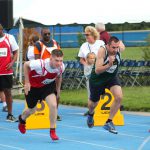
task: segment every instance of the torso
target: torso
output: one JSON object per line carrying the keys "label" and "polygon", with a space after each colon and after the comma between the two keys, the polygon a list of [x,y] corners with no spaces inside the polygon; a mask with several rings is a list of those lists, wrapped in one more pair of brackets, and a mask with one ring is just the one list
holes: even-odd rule
{"label": "torso", "polygon": [[[103,84],[108,81],[114,78],[117,74],[119,65],[120,65],[121,58],[120,57],[120,53],[118,49],[118,52],[116,54],[116,58],[113,64],[113,66],[112,66],[104,72],[99,74],[96,74],[95,71],[95,64],[92,70],[91,76],[90,79],[91,83],[99,85]],[[105,46],[105,55],[104,64],[105,66],[108,62],[108,55],[109,57],[108,52]]]}
{"label": "torso", "polygon": [[[30,64],[31,68],[31,70],[29,74],[30,83],[32,87],[38,87],[36,88],[42,87],[55,81],[56,77],[60,75],[64,70],[64,63],[59,69],[55,69],[51,67],[49,63],[50,63],[50,59],[46,59],[44,60],[41,59],[37,60],[31,61],[32,64]],[[38,66],[37,68],[35,64],[34,65],[35,61]],[[39,65],[40,63],[40,67]]]}

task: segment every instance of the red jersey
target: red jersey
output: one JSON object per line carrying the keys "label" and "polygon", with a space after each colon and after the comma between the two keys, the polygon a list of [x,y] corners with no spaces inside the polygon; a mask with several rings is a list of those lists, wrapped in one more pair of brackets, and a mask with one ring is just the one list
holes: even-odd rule
{"label": "red jersey", "polygon": [[6,35],[5,34],[4,40],[0,42],[0,75],[6,75],[13,74],[13,70],[12,69],[8,70],[7,71],[7,66],[11,61],[11,54],[12,56],[11,48],[8,36]]}
{"label": "red jersey", "polygon": [[30,69],[31,71],[29,73],[29,78],[31,86],[32,87],[34,87],[39,88],[51,83],[51,82],[55,81],[56,77],[60,75],[64,72],[65,68],[63,63],[60,68],[52,68],[50,65],[50,59],[48,58],[49,59],[41,60],[43,59],[34,60],[30,61]]}

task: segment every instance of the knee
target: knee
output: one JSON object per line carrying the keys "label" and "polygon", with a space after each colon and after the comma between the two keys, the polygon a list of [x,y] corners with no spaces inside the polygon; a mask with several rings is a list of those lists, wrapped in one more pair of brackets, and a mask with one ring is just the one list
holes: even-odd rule
{"label": "knee", "polygon": [[51,104],[51,108],[53,109],[57,109],[57,102],[56,104],[55,102]]}
{"label": "knee", "polygon": [[115,100],[117,103],[121,103],[122,99],[123,96],[121,95],[117,95],[115,96]]}

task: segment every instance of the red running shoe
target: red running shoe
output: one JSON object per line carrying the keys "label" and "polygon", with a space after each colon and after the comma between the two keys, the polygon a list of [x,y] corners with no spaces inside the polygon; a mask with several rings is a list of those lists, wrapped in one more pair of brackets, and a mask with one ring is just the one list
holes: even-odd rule
{"label": "red running shoe", "polygon": [[56,134],[56,133],[55,129],[50,129],[50,136],[52,140],[59,140],[59,138]]}
{"label": "red running shoe", "polygon": [[26,133],[26,123],[23,119],[22,121],[21,114],[19,117],[19,121],[18,128],[21,133],[24,134]]}

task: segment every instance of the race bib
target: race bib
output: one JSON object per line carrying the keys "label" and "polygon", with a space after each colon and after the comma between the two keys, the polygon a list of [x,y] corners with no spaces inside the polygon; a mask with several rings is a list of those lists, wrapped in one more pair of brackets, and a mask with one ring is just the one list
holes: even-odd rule
{"label": "race bib", "polygon": [[7,57],[7,48],[0,48],[0,57]]}
{"label": "race bib", "polygon": [[46,85],[47,84],[49,84],[55,80],[56,79],[46,79],[43,81],[41,82]]}
{"label": "race bib", "polygon": [[108,69],[106,71],[110,73],[112,73],[116,70],[117,66],[118,65],[114,65],[112,66]]}

